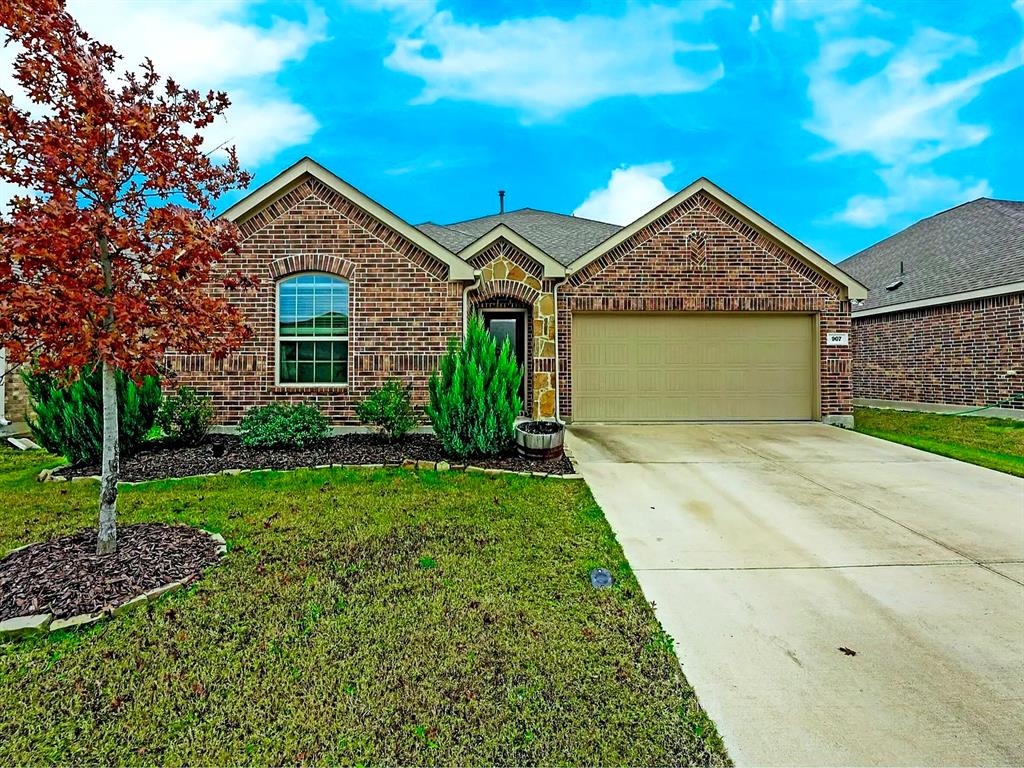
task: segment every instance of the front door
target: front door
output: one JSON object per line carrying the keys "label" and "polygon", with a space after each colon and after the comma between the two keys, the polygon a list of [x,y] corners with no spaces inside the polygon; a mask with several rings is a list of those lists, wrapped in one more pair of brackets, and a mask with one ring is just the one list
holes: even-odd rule
{"label": "front door", "polygon": [[527,405],[525,385],[526,363],[526,313],[513,311],[496,311],[494,312],[484,312],[484,323],[487,330],[495,340],[499,352],[506,339],[511,345],[517,361],[524,373],[520,394],[525,411]]}

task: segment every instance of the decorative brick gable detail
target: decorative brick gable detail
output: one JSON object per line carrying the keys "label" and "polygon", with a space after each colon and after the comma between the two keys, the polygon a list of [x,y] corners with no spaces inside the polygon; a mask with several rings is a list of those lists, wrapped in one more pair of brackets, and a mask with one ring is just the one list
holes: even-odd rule
{"label": "decorative brick gable detail", "polygon": [[286,214],[308,198],[313,197],[327,205],[356,227],[439,279],[446,279],[448,266],[426,252],[402,235],[376,219],[319,180],[307,178],[291,190],[239,225],[243,239],[264,228],[281,216]]}
{"label": "decorative brick gable detail", "polygon": [[340,257],[326,254],[300,254],[283,257],[272,261],[269,266],[269,273],[276,280],[291,274],[306,272],[321,272],[347,279],[352,277],[356,268],[354,263]]}
{"label": "decorative brick gable detail", "polygon": [[[236,424],[248,408],[276,401],[314,401],[335,425],[358,425],[354,406],[391,376],[411,383],[415,402],[421,407],[427,400],[427,382],[450,337],[462,331],[462,284],[447,281],[447,266],[369,216],[324,185],[307,179],[241,225],[244,238],[241,255],[223,265],[225,269],[254,275],[260,280],[257,290],[231,297],[243,310],[255,336],[242,349],[220,361],[201,355],[169,355],[168,366],[177,376],[174,384],[191,386],[214,396],[218,424]],[[349,382],[347,386],[276,386],[276,283],[287,274],[307,271],[331,273],[350,281]]]}
{"label": "decorative brick gable detail", "polygon": [[571,419],[572,405],[571,341],[573,312],[780,312],[813,314],[819,318],[819,384],[821,417],[846,416],[852,413],[851,357],[849,347],[830,347],[825,344],[826,333],[850,331],[849,301],[842,299],[842,288],[779,244],[728,211],[703,192],[699,191],[573,275],[559,290],[558,325],[560,411],[563,418]]}
{"label": "decorative brick gable detail", "polygon": [[[1024,391],[1024,294],[1018,293],[970,301],[863,317],[853,317],[854,394],[857,398],[975,406],[992,404]],[[1024,409],[1024,398],[1000,405],[1007,408]]]}

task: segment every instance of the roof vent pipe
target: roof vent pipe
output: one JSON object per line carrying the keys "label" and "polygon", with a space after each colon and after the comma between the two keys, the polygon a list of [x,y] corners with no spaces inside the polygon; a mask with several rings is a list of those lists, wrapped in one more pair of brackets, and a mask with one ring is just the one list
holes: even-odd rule
{"label": "roof vent pipe", "polygon": [[904,263],[901,259],[900,264],[900,275],[903,276],[904,274]]}
{"label": "roof vent pipe", "polygon": [[504,213],[504,199],[506,194],[505,190],[498,190],[499,204],[499,213],[502,214]]}

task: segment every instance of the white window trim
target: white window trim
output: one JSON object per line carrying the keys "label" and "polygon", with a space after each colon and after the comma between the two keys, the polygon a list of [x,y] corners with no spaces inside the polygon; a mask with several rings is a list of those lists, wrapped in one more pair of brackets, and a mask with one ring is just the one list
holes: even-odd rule
{"label": "white window trim", "polygon": [[[276,281],[274,291],[275,316],[274,375],[275,387],[297,389],[316,389],[335,390],[346,389],[351,382],[352,366],[351,320],[353,300],[350,281],[332,273],[316,271],[304,271],[285,275]],[[349,287],[348,297],[349,303],[348,312],[349,322],[348,333],[344,336],[293,336],[281,337],[280,332],[280,288],[285,282],[304,275],[323,275],[343,282]],[[281,340],[296,341],[347,341],[346,359],[346,383],[284,382],[280,378]]]}

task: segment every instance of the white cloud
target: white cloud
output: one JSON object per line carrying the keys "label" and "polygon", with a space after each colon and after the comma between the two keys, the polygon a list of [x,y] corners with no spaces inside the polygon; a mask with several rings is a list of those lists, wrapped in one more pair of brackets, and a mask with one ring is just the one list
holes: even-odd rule
{"label": "white cloud", "polygon": [[771,27],[775,30],[782,30],[789,22],[814,21],[819,29],[845,26],[850,13],[860,10],[876,11],[859,0],[774,0],[770,14]]}
{"label": "white cloud", "polygon": [[506,20],[494,25],[461,23],[448,11],[437,12],[413,31],[400,35],[385,63],[390,68],[422,79],[425,85],[415,103],[431,103],[441,99],[472,101],[519,109],[527,120],[550,119],[603,99],[625,95],[646,96],[703,91],[723,76],[724,70],[715,45],[705,42],[686,42],[676,35],[684,23],[697,21],[716,3],[710,1],[671,8],[630,5],[622,16],[581,15],[567,20],[546,16]]}
{"label": "white cloud", "polygon": [[869,228],[882,225],[894,216],[923,211],[936,211],[979,198],[993,195],[992,188],[986,180],[968,183],[926,171],[912,173],[901,167],[880,170],[879,175],[887,189],[887,194],[879,196],[856,195],[848,201],[845,209],[836,214],[835,219],[854,226]]}
{"label": "white cloud", "polygon": [[223,143],[235,145],[241,162],[245,164],[258,165],[272,159],[280,152],[290,147],[306,144],[320,127],[313,115],[303,107],[285,98],[277,99],[265,94],[251,94],[245,91],[232,91],[232,103],[221,124],[211,127],[207,144],[214,146]]}
{"label": "white cloud", "polygon": [[298,22],[275,18],[269,26],[258,26],[246,21],[245,12],[251,3],[240,0],[169,2],[165,0],[105,0],[101,4],[90,0],[70,0],[69,9],[82,26],[99,40],[110,43],[122,54],[124,67],[134,66],[146,56],[152,59],[161,72],[166,72],[190,87],[214,86],[277,73],[288,63],[301,60],[312,45],[322,40],[326,20],[322,11],[312,9],[306,22]]}
{"label": "white cloud", "polygon": [[[990,135],[989,126],[962,121],[960,111],[977,97],[986,83],[1024,65],[1024,45],[1015,47],[1000,59],[978,62],[978,46],[973,39],[932,28],[918,28],[902,45],[879,37],[841,36],[836,27],[816,25],[822,43],[816,60],[808,67],[808,92],[813,115],[803,124],[806,129],[827,141],[829,147],[814,158],[820,160],[842,155],[865,155],[878,163],[878,173],[888,192],[883,196],[855,195],[834,218],[863,228],[884,224],[890,217],[951,206],[992,192],[987,180],[964,180],[938,175],[929,168],[929,163],[947,154],[978,145]],[[814,18],[806,5],[797,7],[804,15],[795,14],[793,4],[778,0],[773,8],[773,26],[781,26],[787,18]],[[847,24],[844,29],[853,27],[855,9],[848,9]],[[1024,15],[1024,0],[1016,0],[1014,8]]]}
{"label": "white cloud", "polygon": [[[85,30],[102,42],[109,43],[124,56],[117,71],[133,69],[148,55],[161,75],[173,77],[182,87],[226,90],[233,103],[222,120],[206,129],[210,147],[226,142],[236,144],[242,165],[258,165],[286,148],[307,143],[319,126],[314,116],[274,83],[274,76],[291,63],[302,60],[311,46],[325,39],[326,18],[320,10],[311,7],[304,22],[276,18],[266,27],[247,20],[246,13],[254,0],[178,0],[148,0],[144,4],[133,0],[70,0],[69,9]],[[7,51],[0,58],[0,87],[10,90],[14,82],[11,73],[12,55]]]}
{"label": "white cloud", "polygon": [[751,18],[748,28],[748,31],[752,34],[757,34],[760,30],[762,25],[760,16],[758,14],[754,14]]}
{"label": "white cloud", "polygon": [[574,215],[622,225],[632,222],[674,194],[662,180],[674,170],[671,162],[659,162],[641,165],[627,166],[613,170],[607,185],[592,191],[584,201],[573,211]]}
{"label": "white cloud", "polygon": [[[918,30],[901,48],[878,38],[845,38],[824,43],[817,61],[808,70],[813,115],[804,127],[831,143],[830,154],[867,153],[884,163],[906,162],[923,163],[954,150],[977,145],[988,136],[988,127],[961,123],[958,111],[976,97],[985,83],[1021,65],[1019,54],[979,68],[958,77],[938,78],[942,65],[959,56],[976,54],[976,46],[973,40],[932,29]],[[848,72],[862,61],[884,60],[884,65],[872,74],[859,78],[849,76]]]}

